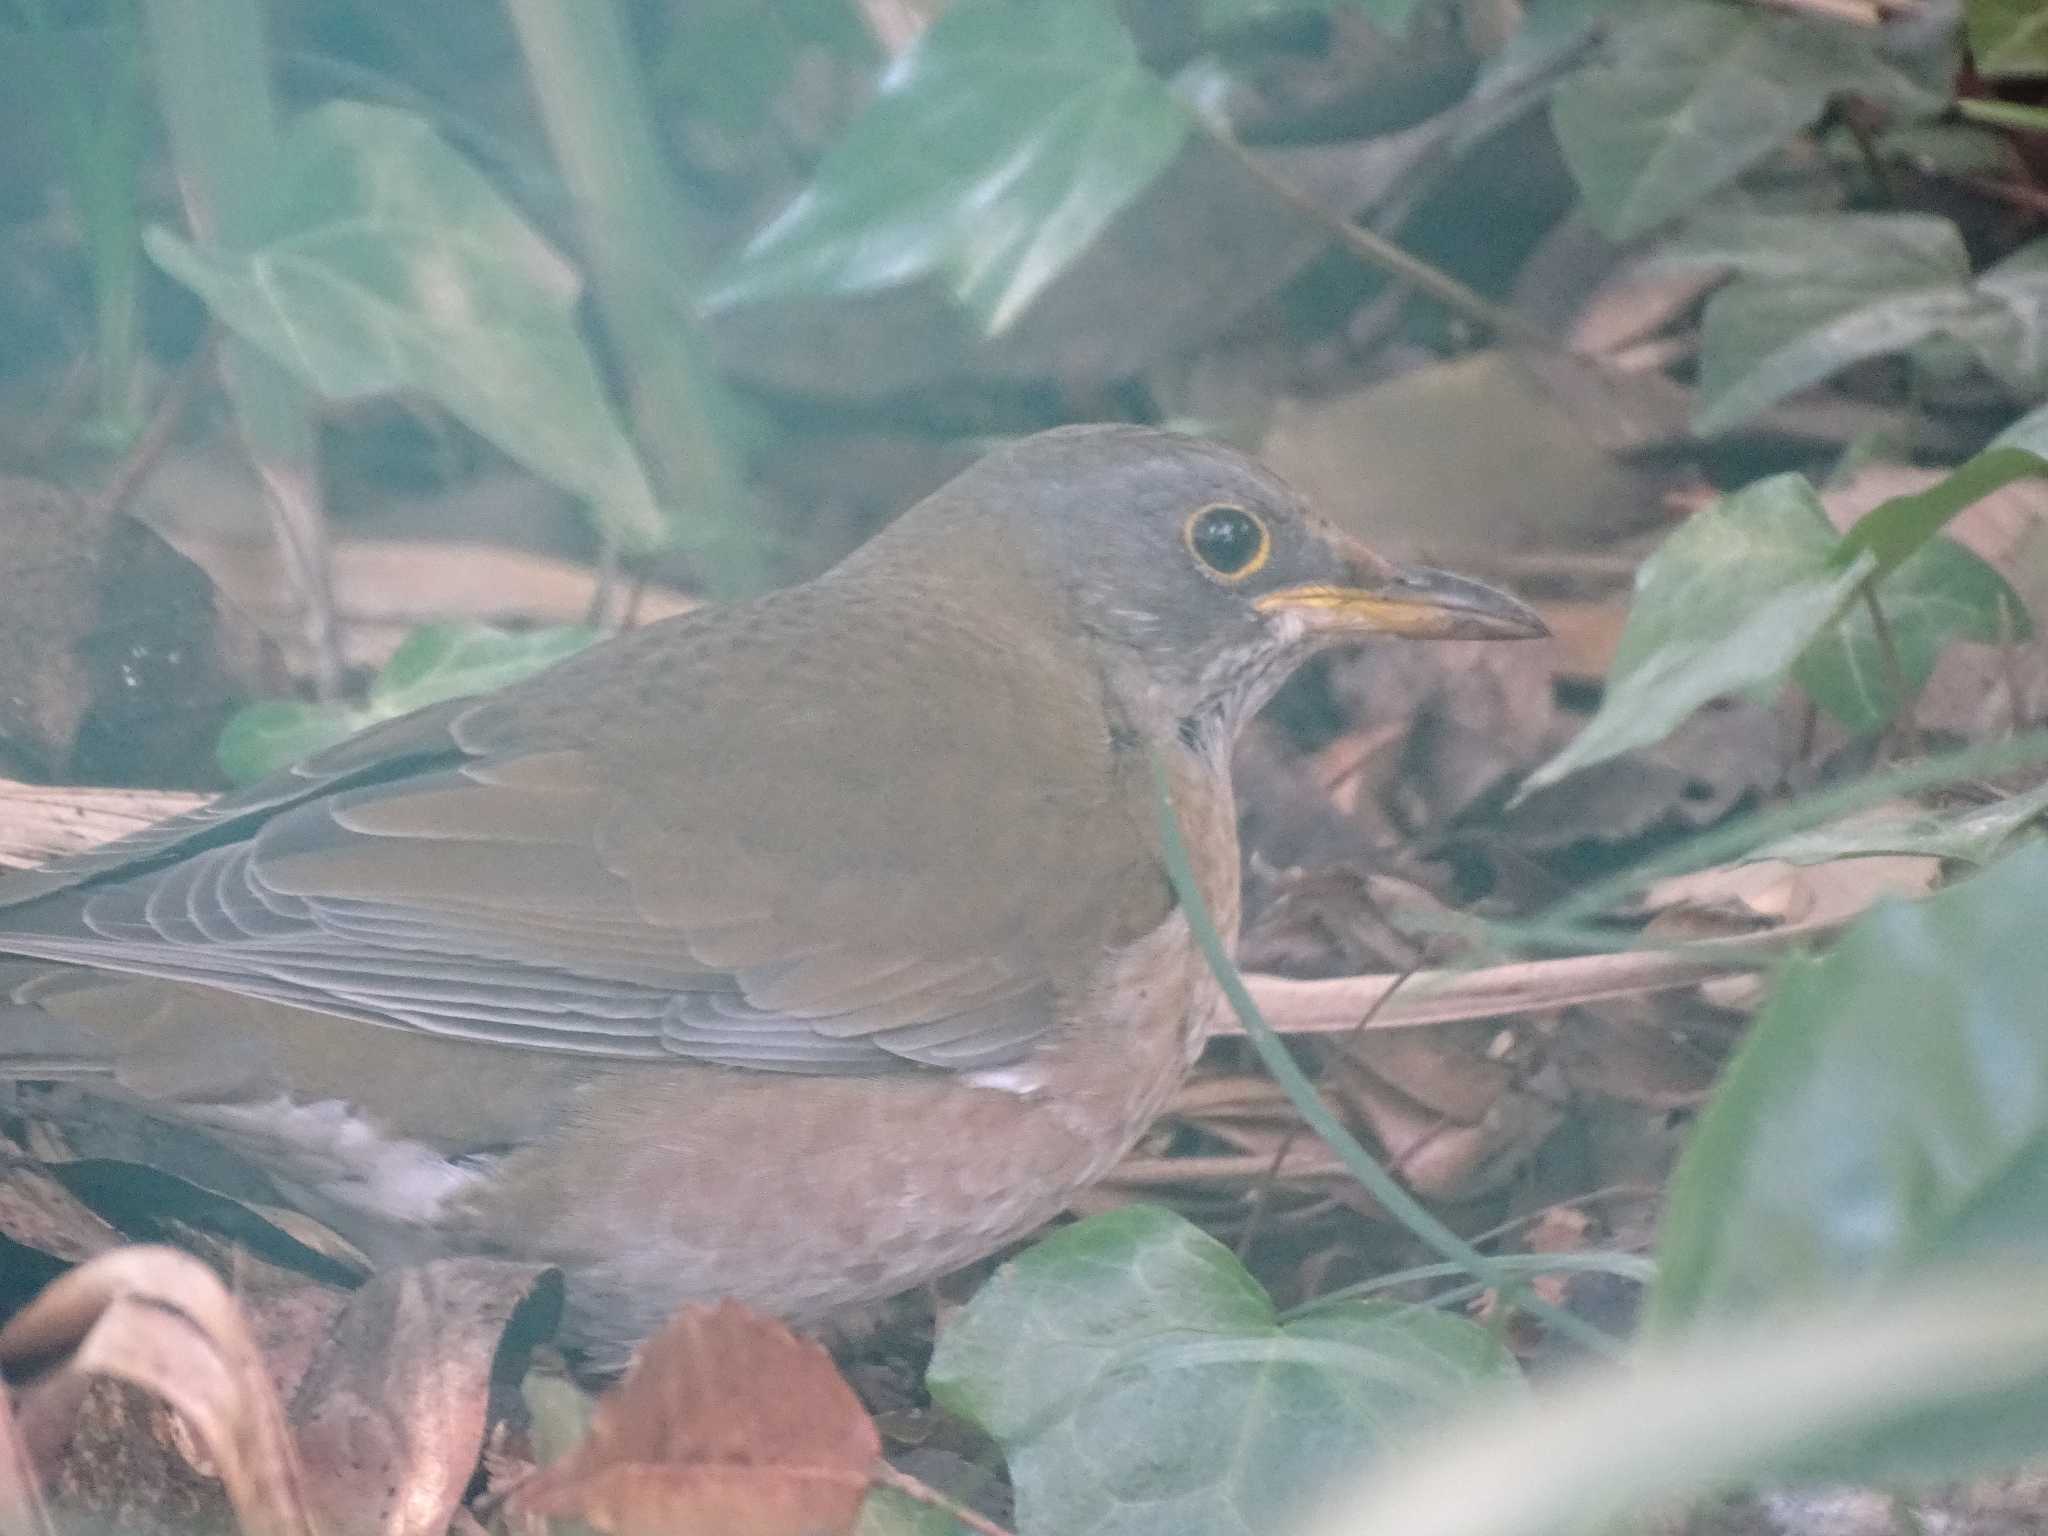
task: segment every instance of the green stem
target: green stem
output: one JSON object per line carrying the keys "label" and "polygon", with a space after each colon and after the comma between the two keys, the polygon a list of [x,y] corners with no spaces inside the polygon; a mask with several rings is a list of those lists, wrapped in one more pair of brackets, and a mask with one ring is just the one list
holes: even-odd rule
{"label": "green stem", "polygon": [[1428,1210],[1354,1138],[1330,1109],[1258,1009],[1214,924],[1196,880],[1173,802],[1165,760],[1156,750],[1151,755],[1166,871],[1195,941],[1261,1059],[1302,1116],[1381,1206],[1412,1234],[1438,1254],[1565,1335],[1603,1355],[1619,1355],[1621,1343],[1580,1318],[1537,1297],[1521,1279],[1480,1252]]}

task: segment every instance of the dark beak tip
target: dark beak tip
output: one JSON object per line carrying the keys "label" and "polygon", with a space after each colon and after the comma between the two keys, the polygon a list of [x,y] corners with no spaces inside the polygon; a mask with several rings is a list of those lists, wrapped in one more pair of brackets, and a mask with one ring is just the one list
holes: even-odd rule
{"label": "dark beak tip", "polygon": [[1537,611],[1519,599],[1495,587],[1474,579],[1436,570],[1414,569],[1407,573],[1407,581],[1427,600],[1435,601],[1461,637],[1493,639],[1538,639],[1550,637],[1552,630]]}

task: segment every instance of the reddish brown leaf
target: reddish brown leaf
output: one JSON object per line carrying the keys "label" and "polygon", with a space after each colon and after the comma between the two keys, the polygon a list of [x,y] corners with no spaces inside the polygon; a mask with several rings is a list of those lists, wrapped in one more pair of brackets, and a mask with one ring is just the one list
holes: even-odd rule
{"label": "reddish brown leaf", "polygon": [[818,1536],[852,1529],[881,1445],[874,1424],[821,1347],[734,1303],[684,1309],[647,1345],[624,1383],[599,1403],[590,1435],[580,1447],[540,1472],[512,1496],[515,1512],[575,1518],[614,1536]]}

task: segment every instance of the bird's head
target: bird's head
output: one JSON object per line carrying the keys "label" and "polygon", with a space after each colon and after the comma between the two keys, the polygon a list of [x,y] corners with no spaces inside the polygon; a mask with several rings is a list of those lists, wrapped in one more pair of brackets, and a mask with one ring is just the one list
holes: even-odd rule
{"label": "bird's head", "polygon": [[1129,426],[1068,427],[1026,438],[993,453],[929,500],[925,517],[943,517],[982,548],[1013,551],[1016,583],[1055,593],[1071,623],[1107,654],[1112,675],[1154,691],[1156,703],[1178,719],[1213,724],[1228,738],[1311,654],[1346,642],[1385,636],[1425,639],[1528,638],[1548,633],[1538,616],[1515,598],[1474,580],[1423,567],[1398,565],[1314,515],[1297,493],[1259,463],[1227,447],[1166,432]]}

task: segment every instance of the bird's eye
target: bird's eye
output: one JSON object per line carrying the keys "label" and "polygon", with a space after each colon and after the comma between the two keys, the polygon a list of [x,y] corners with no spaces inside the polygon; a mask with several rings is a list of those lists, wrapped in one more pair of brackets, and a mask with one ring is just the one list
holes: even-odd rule
{"label": "bird's eye", "polygon": [[1234,582],[1247,578],[1265,564],[1270,552],[1270,537],[1264,521],[1238,506],[1216,505],[1200,509],[1191,515],[1184,526],[1184,540],[1192,554],[1217,577]]}

